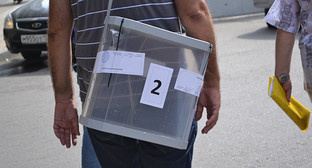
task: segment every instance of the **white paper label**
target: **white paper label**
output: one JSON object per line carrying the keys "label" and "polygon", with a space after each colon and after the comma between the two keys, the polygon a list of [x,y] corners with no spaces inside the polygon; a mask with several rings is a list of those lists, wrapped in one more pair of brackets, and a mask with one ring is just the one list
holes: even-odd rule
{"label": "white paper label", "polygon": [[176,83],[174,89],[191,94],[198,97],[199,96],[203,81],[203,76],[199,74],[195,73],[191,71],[180,68]]}
{"label": "white paper label", "polygon": [[144,67],[145,53],[128,52],[122,51],[113,51],[107,50],[109,51],[100,51],[97,55],[94,73],[106,73],[123,74],[134,75],[138,75],[142,76],[143,75]]}
{"label": "white paper label", "polygon": [[168,91],[170,82],[172,77],[173,70],[174,69],[163,66],[151,63],[149,69],[141,98],[140,103],[160,108],[163,108]]}

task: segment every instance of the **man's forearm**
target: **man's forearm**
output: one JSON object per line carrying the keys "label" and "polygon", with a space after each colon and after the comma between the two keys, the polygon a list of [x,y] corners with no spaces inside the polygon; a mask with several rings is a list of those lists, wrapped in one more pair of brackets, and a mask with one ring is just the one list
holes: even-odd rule
{"label": "man's forearm", "polygon": [[275,55],[276,59],[275,66],[275,76],[279,76],[282,74],[289,74],[290,70],[290,66],[292,53],[293,48],[295,39],[295,34],[284,31],[280,29],[277,30],[276,40],[276,44]]}
{"label": "man's forearm", "polygon": [[65,42],[57,42],[59,41],[57,35],[49,35],[49,45],[48,47],[49,51],[48,55],[49,63],[53,85],[56,100],[67,100],[72,99],[73,95],[72,76],[70,66],[71,68],[71,63],[69,53],[70,55],[70,52],[64,49],[60,49],[66,45],[67,44],[62,44]]}
{"label": "man's forearm", "polygon": [[184,27],[189,35],[195,38],[212,43],[213,47],[212,53],[210,55],[208,64],[205,76],[204,86],[219,87],[220,83],[220,78],[219,69],[217,61],[217,49],[213,24],[209,10],[204,0],[191,0],[193,1],[185,0],[175,0],[179,16]]}
{"label": "man's forearm", "polygon": [[55,95],[55,101],[65,101],[69,100],[73,98],[73,93],[71,63],[70,34],[71,36],[72,23],[73,21],[70,6],[70,2],[65,0],[50,0],[49,20],[48,41],[48,54],[49,64]]}

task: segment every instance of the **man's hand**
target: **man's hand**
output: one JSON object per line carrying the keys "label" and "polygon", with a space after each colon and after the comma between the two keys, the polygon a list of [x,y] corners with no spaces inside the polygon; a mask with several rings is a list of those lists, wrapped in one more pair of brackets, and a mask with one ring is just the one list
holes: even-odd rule
{"label": "man's hand", "polygon": [[54,132],[57,138],[59,138],[62,145],[66,145],[67,148],[70,148],[71,144],[70,140],[72,140],[72,144],[75,146],[77,143],[77,136],[80,135],[79,130],[78,117],[76,105],[74,101],[73,100],[69,100],[67,101],[56,101],[55,109],[54,124],[53,126]]}
{"label": "man's hand", "polygon": [[292,86],[291,79],[288,80],[288,81],[280,85],[283,87],[283,88],[286,94],[286,97],[289,103],[291,100],[291,96]]}
{"label": "man's hand", "polygon": [[210,130],[214,127],[217,122],[219,113],[220,105],[220,89],[217,87],[213,87],[205,86],[205,84],[204,84],[201,90],[201,91],[198,102],[196,114],[195,119],[197,121],[201,119],[203,111],[204,106],[205,107],[207,111],[207,119],[205,127],[203,128],[201,132],[207,134],[209,130]]}

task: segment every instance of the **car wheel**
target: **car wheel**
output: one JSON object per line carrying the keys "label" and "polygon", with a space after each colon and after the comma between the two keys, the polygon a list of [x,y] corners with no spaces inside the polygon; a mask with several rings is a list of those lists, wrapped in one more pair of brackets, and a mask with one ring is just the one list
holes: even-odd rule
{"label": "car wheel", "polygon": [[35,60],[39,58],[40,58],[41,54],[41,51],[22,51],[21,53],[25,60]]}
{"label": "car wheel", "polygon": [[[268,23],[266,23],[269,29],[270,28],[274,29],[276,28],[272,25]],[[264,10],[265,16],[266,16],[269,10],[269,8],[268,8]]]}

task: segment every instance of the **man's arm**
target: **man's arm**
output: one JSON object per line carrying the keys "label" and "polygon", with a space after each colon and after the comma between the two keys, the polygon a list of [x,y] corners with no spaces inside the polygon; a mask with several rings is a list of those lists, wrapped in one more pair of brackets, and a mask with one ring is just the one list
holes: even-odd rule
{"label": "man's arm", "polygon": [[217,121],[220,107],[220,75],[217,61],[217,57],[215,37],[212,19],[207,5],[204,0],[175,0],[176,7],[183,26],[184,26],[188,34],[193,37],[210,43],[214,46],[212,52],[210,55],[208,64],[204,80],[203,88],[202,88],[199,99],[196,113],[195,120],[199,120],[202,116],[203,111],[203,107],[205,107],[207,111],[207,119],[206,126],[202,129],[202,133],[206,133],[213,128]]}
{"label": "man's arm", "polygon": [[71,60],[70,37],[72,29],[73,17],[71,11],[70,0],[50,0],[49,13],[48,46],[48,53],[49,65],[53,84],[55,100],[55,107],[54,124],[53,126],[55,135],[59,138],[62,145],[66,145],[67,148],[69,148],[71,144],[70,140],[72,140],[73,145],[76,145],[77,141],[77,135],[80,135],[79,130],[77,110],[76,105],[73,99],[73,92],[74,92],[72,80]]}
{"label": "man's arm", "polygon": [[[280,29],[277,30],[276,39],[275,58],[276,59],[275,64],[275,76],[278,77],[283,74],[289,74],[290,72],[290,66],[292,53],[295,40],[295,34],[284,31]],[[289,80],[285,83],[281,83],[286,93],[287,100],[290,101],[292,87],[291,80]]]}

